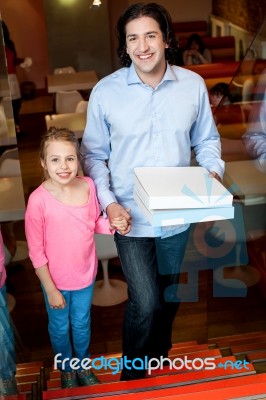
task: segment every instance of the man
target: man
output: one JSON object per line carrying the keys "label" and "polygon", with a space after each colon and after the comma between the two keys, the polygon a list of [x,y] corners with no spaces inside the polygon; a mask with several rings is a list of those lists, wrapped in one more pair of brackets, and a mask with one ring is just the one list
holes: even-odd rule
{"label": "man", "polygon": [[[147,222],[133,198],[133,176],[135,167],[144,166],[189,166],[191,159],[191,148],[193,148],[198,162],[218,178],[223,175],[223,163],[220,158],[220,139],[214,123],[209,103],[208,94],[203,79],[194,73],[179,67],[170,65],[177,49],[177,45],[168,12],[161,6],[154,3],[131,5],[118,20],[117,30],[119,45],[118,54],[124,67],[101,80],[95,87],[91,95],[88,108],[87,123],[82,143],[82,152],[84,159],[84,172],[93,178],[96,184],[100,203],[111,221],[117,216],[122,215],[126,217],[129,223],[127,236],[116,234],[115,239],[124,274],[127,280],[129,297],[126,309],[123,331],[123,356],[132,361],[136,358],[167,356],[171,343],[172,324],[178,308],[178,300],[175,294],[165,300],[164,292],[166,288],[178,282],[180,267],[184,254],[189,232],[188,225],[173,226],[171,231],[154,231],[151,225]],[[124,368],[121,375],[121,380],[137,379],[146,375],[134,362],[132,369]]]}

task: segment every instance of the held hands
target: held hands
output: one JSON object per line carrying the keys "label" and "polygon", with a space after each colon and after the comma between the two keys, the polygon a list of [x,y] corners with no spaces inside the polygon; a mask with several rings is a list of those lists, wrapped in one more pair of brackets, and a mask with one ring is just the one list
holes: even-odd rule
{"label": "held hands", "polygon": [[56,289],[48,293],[47,294],[48,302],[51,308],[54,309],[61,309],[65,308],[66,304],[65,298],[64,297],[61,292],[57,289]]}
{"label": "held hands", "polygon": [[191,49],[191,50],[188,51],[188,55],[190,56],[194,56],[198,58],[200,57],[200,55],[199,51]]}
{"label": "held hands", "polygon": [[121,235],[125,235],[130,231],[131,227],[131,217],[129,213],[130,210],[128,209],[123,208],[122,206],[117,203],[111,203],[107,208],[106,210],[109,220],[111,227],[117,230]]}

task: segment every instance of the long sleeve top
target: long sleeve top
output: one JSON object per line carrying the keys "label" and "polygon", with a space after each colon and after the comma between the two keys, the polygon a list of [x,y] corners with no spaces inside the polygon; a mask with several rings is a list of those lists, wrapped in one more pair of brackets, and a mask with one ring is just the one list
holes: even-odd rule
{"label": "long sleeve top", "polygon": [[111,234],[108,220],[100,216],[100,210],[93,181],[87,177],[81,177],[78,179],[85,179],[88,183],[90,194],[87,204],[80,206],[69,205],[59,201],[48,191],[41,185],[30,195],[27,206],[25,217],[25,228],[29,249],[29,255],[34,267],[38,268],[48,264],[49,271],[55,285],[58,289],[65,290],[78,290],[87,287],[94,281],[97,271],[97,262],[94,237],[94,233],[98,233]]}
{"label": "long sleeve top", "polygon": [[[134,168],[149,166],[189,166],[191,162],[191,149],[194,149],[198,163],[210,171],[214,171],[223,177],[224,163],[220,158],[221,151],[219,135],[214,122],[210,106],[207,89],[203,79],[196,73],[180,67],[167,65],[166,71],[162,80],[155,89],[141,81],[136,72],[133,64],[128,68],[123,68],[104,78],[95,86],[90,97],[87,114],[87,121],[81,148],[84,172],[92,178],[96,184],[99,201],[104,210],[111,202],[116,202],[131,210],[132,224],[129,236],[147,237],[162,236],[159,232],[155,232],[143,215],[133,198],[134,182]],[[189,226],[179,225],[174,228],[172,235],[184,230]]]}
{"label": "long sleeve top", "polygon": [[5,256],[3,240],[1,232],[1,229],[0,232],[0,272],[1,276],[0,281],[0,288],[2,288],[4,286],[6,278],[5,261]]}

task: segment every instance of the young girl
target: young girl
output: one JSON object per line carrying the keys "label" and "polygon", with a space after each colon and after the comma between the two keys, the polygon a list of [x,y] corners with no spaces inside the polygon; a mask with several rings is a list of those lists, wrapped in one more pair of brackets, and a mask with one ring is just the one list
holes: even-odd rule
{"label": "young girl", "polygon": [[[79,362],[77,371],[72,362],[73,355],[81,361],[90,357],[88,350],[90,339],[90,311],[98,262],[96,256],[94,237],[94,233],[102,233],[109,234],[114,233],[110,227],[108,219],[101,217],[94,184],[90,177],[78,177],[79,155],[79,144],[73,132],[66,129],[50,128],[42,140],[40,150],[41,163],[45,173],[45,180],[29,197],[25,218],[25,227],[29,250],[29,255],[42,286],[49,320],[48,328],[57,366],[61,371],[61,383],[63,388],[91,385],[99,382],[93,373],[88,369],[82,369]],[[118,218],[114,223],[113,227],[123,234],[128,226],[126,219]]]}
{"label": "young girl", "polygon": [[17,394],[17,388],[15,376],[16,372],[16,362],[14,344],[14,337],[12,327],[10,323],[9,314],[6,299],[6,289],[5,282],[6,278],[5,261],[5,254],[3,240],[2,235],[0,229],[0,397],[5,396]]}

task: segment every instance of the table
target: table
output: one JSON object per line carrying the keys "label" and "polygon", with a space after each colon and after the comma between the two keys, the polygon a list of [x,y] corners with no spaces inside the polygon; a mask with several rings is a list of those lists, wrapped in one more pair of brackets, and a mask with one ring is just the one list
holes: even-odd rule
{"label": "table", "polygon": [[227,162],[225,165],[224,183],[228,188],[232,188],[231,193],[232,191],[235,196],[236,194],[244,205],[251,205],[266,204],[266,173],[261,172],[256,166],[256,160],[245,160],[243,161],[239,161]]}
{"label": "table", "polygon": [[0,179],[0,222],[14,221],[19,220],[23,220],[25,212],[25,203],[22,179],[21,177],[4,177]]}
{"label": "table", "polygon": [[81,71],[73,73],[61,74],[53,74],[47,76],[47,85],[48,93],[55,93],[61,90],[87,90],[91,89],[95,86],[98,81],[97,73],[93,70],[90,71]]}

